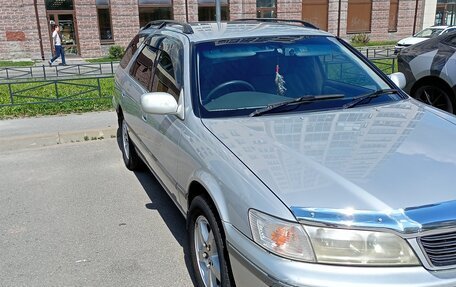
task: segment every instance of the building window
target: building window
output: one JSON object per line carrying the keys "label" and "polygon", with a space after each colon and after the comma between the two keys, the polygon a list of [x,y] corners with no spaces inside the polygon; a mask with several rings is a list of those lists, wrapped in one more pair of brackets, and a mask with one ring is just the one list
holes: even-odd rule
{"label": "building window", "polygon": [[348,0],[347,26],[347,33],[361,33],[370,32],[371,28],[372,1],[373,0]]}
{"label": "building window", "polygon": [[169,20],[173,18],[172,11],[172,0],[139,0],[138,4],[139,14],[140,27],[144,27],[148,23],[152,21],[168,19]]}
{"label": "building window", "polygon": [[[215,1],[213,0],[198,0],[198,20],[201,21],[215,21],[216,19],[216,10]],[[221,20],[226,22],[229,18],[228,0],[221,0]]]}
{"label": "building window", "polygon": [[456,2],[454,1],[442,0],[437,0],[435,23],[437,25],[456,25]]}
{"label": "building window", "polygon": [[73,0],[47,0],[45,1],[46,9],[49,10],[72,10],[74,9],[73,4]]}
{"label": "building window", "polygon": [[101,43],[104,44],[109,43],[113,43],[112,25],[111,20],[110,11],[109,0],[96,0],[97,11],[98,19],[99,30]]}
{"label": "building window", "polygon": [[257,18],[276,18],[277,16],[277,4],[276,0],[257,0],[256,5],[257,3]]}
{"label": "building window", "polygon": [[311,23],[316,26],[322,30],[326,30],[327,32],[328,26],[328,0],[303,0],[302,9],[302,19]]}
{"label": "building window", "polygon": [[398,15],[398,4],[399,0],[390,0],[389,22],[389,26],[388,31],[391,32],[395,32],[397,31]]}
{"label": "building window", "polygon": [[370,32],[371,27],[372,7],[372,0],[348,0],[347,25],[347,33],[366,33]]}

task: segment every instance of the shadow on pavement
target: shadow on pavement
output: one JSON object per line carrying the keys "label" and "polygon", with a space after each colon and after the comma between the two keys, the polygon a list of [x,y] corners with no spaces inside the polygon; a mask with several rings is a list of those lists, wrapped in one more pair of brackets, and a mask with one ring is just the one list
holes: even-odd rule
{"label": "shadow on pavement", "polygon": [[[151,201],[152,202],[145,205],[146,208],[152,210],[156,210],[160,215],[176,240],[182,247],[184,252],[184,258],[185,264],[191,279],[194,286],[196,286],[196,282],[193,273],[193,269],[191,263],[191,258],[189,252],[187,236],[186,221],[182,214],[152,173],[144,164],[141,169],[141,171],[135,171],[134,173],[143,187]],[[122,151],[122,137],[121,139],[120,128],[117,131],[117,142],[120,150]]]}

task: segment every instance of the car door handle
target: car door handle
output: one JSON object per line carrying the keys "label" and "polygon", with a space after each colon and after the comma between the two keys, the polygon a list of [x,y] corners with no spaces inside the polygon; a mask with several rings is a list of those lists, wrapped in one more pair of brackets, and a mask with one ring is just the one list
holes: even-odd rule
{"label": "car door handle", "polygon": [[146,122],[147,122],[148,116],[147,118],[147,114],[142,114],[142,120]]}

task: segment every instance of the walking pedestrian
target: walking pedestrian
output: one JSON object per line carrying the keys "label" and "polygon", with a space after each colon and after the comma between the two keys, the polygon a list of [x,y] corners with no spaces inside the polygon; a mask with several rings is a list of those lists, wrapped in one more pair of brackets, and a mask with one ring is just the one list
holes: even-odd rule
{"label": "walking pedestrian", "polygon": [[49,60],[49,66],[52,66],[52,63],[59,57],[61,57],[61,61],[62,61],[60,65],[66,65],[64,49],[62,45],[62,36],[60,32],[60,28],[59,25],[55,25],[53,34],[52,35],[53,52],[54,56]]}

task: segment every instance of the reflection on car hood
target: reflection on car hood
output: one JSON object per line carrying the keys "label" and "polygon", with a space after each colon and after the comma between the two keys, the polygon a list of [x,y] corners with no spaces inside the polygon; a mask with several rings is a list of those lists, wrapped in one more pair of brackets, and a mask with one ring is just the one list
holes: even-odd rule
{"label": "reflection on car hood", "polygon": [[268,187],[289,207],[301,207],[335,209],[349,209],[373,211],[397,210],[455,200],[454,181],[453,177],[456,172],[456,156],[454,145],[456,138],[456,129],[453,118],[445,119],[437,115],[435,111],[412,100],[406,100],[394,104],[378,107],[364,107],[354,109],[294,114],[272,115],[253,118],[209,119],[202,120],[208,129],[225,145]]}
{"label": "reflection on car hood", "polygon": [[416,44],[429,39],[429,38],[412,37],[408,37],[408,38],[403,39],[399,41],[398,40],[398,44],[403,45],[411,45]]}

